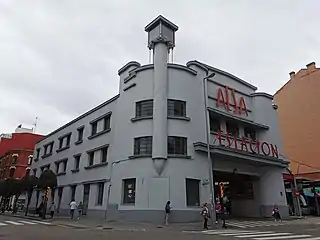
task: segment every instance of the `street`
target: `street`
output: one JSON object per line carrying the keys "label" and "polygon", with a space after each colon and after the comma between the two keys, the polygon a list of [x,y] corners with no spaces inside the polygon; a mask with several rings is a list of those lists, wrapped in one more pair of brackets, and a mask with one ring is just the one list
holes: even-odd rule
{"label": "street", "polygon": [[90,239],[92,240],[105,238],[110,239],[128,240],[135,239],[169,240],[174,239],[182,240],[201,239],[205,240],[209,239],[228,240],[236,239],[265,240],[281,240],[285,239],[300,240],[320,240],[320,220],[316,219],[311,221],[306,219],[300,220],[287,221],[276,223],[269,220],[263,221],[230,221],[228,229],[222,229],[220,225],[215,225],[213,229],[207,231],[203,231],[198,224],[193,230],[190,226],[174,225],[167,227],[159,228],[153,225],[144,226],[140,228],[130,228],[117,227],[116,222],[113,228],[85,227],[77,227],[77,224],[72,225],[67,222],[55,221],[48,221],[36,220],[7,216],[0,216],[0,240],[23,240],[46,239]]}

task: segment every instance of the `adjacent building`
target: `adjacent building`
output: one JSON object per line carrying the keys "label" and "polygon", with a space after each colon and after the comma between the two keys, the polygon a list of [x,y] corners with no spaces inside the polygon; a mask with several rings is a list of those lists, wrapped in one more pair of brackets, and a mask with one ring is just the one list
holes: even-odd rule
{"label": "adjacent building", "polygon": [[320,155],[320,149],[317,142],[320,132],[320,125],[319,121],[320,117],[320,108],[317,106],[320,98],[320,69],[315,66],[317,65],[313,62],[297,72],[291,72],[289,81],[274,94],[275,102],[278,106],[279,121],[283,144],[283,152],[290,162],[290,169],[295,175],[312,180],[320,180],[320,162],[317,160]]}
{"label": "adjacent building", "polygon": [[[175,33],[178,27],[160,15],[144,28],[148,34],[148,48],[153,52],[152,63],[145,65],[132,61],[119,69],[119,94],[49,134],[36,145],[32,167],[32,174],[38,176],[48,167],[58,175],[58,187],[55,192],[55,200],[59,214],[68,214],[68,204],[73,199],[84,204],[83,212],[89,217],[104,218],[111,220],[122,220],[162,222],[165,203],[170,200],[172,204],[171,221],[180,222],[194,221],[199,219],[199,206],[205,202],[210,202],[212,197],[211,188],[214,181],[214,198],[227,195],[232,202],[231,209],[232,215],[256,217],[269,215],[274,204],[278,205],[285,217],[288,213],[282,174],[289,163],[281,157],[282,145],[279,134],[277,110],[273,104],[273,97],[269,94],[258,92],[256,87],[229,73],[198,61],[189,61],[185,66],[169,62],[169,56],[175,46]],[[31,204],[36,205],[36,193]]]}
{"label": "adjacent building", "polygon": [[29,174],[33,156],[34,147],[36,143],[44,138],[42,135],[34,134],[32,129],[24,128],[20,125],[16,129],[14,133],[4,134],[6,133],[0,134],[0,179],[11,178],[15,178],[20,179]]}

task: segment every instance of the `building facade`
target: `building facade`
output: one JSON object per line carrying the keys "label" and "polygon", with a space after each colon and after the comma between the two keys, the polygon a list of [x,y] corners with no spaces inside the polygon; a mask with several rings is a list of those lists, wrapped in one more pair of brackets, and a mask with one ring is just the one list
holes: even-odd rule
{"label": "building facade", "polygon": [[32,129],[26,129],[19,126],[15,131],[15,133],[5,134],[0,134],[0,179],[10,178],[15,178],[19,179],[29,174],[33,156],[34,147],[38,141],[43,140],[44,136],[32,133]]}
{"label": "building facade", "polygon": [[[58,174],[58,187],[55,192],[55,200],[59,214],[68,213],[68,205],[72,199],[84,203],[84,214],[90,217],[105,218],[111,220],[122,220],[163,222],[164,206],[169,199],[172,203],[171,221],[182,222],[199,220],[199,206],[205,202],[210,202],[212,197],[211,189],[214,181],[215,197],[226,195],[231,199],[232,215],[257,217],[270,215],[274,203],[279,206],[284,216],[288,214],[282,174],[288,163],[281,158],[282,144],[279,136],[277,113],[272,103],[273,97],[265,93],[258,93],[256,87],[228,73],[198,61],[191,61],[184,65],[169,63],[168,57],[175,45],[175,33],[179,28],[160,15],[145,28],[148,34],[148,48],[153,51],[153,64],[141,65],[137,62],[129,62],[118,71],[120,79],[119,94],[49,134],[37,144],[32,165],[32,173],[39,176],[44,169],[49,168]],[[38,201],[34,193],[33,206]]]}
{"label": "building facade", "polygon": [[293,72],[290,73],[290,80],[274,94],[275,102],[278,106],[280,130],[283,141],[283,152],[290,162],[290,169],[295,175],[312,180],[320,180],[320,164],[318,160],[320,153],[317,140],[320,133],[320,124],[317,122],[320,117],[320,110],[317,104],[319,100],[320,92],[320,69],[312,62],[306,66],[306,68],[299,70],[297,73]]}

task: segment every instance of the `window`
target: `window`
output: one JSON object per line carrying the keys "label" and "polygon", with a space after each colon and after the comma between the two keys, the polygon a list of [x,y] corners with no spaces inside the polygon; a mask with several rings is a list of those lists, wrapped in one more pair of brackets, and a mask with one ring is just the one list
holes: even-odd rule
{"label": "window", "polygon": [[12,178],[14,177],[15,169],[16,168],[10,168],[9,177]]}
{"label": "window", "polygon": [[70,147],[71,135],[71,133],[69,133],[65,135],[60,137],[59,140],[59,149],[57,151],[66,149],[66,148]]}
{"label": "window", "polygon": [[36,151],[36,159],[39,159],[40,155],[40,148],[37,148]]}
{"label": "window", "polygon": [[233,123],[229,122],[226,122],[226,129],[228,134],[234,136],[234,135],[239,136],[239,129],[237,125]]}
{"label": "window", "polygon": [[256,139],[256,132],[252,129],[248,128],[244,128],[244,133],[245,137],[253,140],[254,142]]}
{"label": "window", "polygon": [[217,119],[211,116],[210,117],[210,131],[215,132],[219,132],[220,128],[220,121]]}
{"label": "window", "polygon": [[153,100],[143,100],[145,101],[136,102],[136,117],[144,117],[153,116]]}
{"label": "window", "polygon": [[18,159],[18,154],[13,154],[12,157],[12,164],[16,164]]}
{"label": "window", "polygon": [[110,129],[110,115],[105,117],[104,117],[103,121],[104,125],[102,126],[104,126],[103,130],[107,130]]}
{"label": "window", "polygon": [[152,153],[152,136],[146,136],[148,137],[143,137],[135,138],[134,141],[134,155],[151,155]]}
{"label": "window", "polygon": [[29,176],[30,175],[30,171],[31,169],[30,168],[26,168],[26,172],[25,176]]}
{"label": "window", "polygon": [[61,149],[63,145],[63,138],[59,139],[59,149]]}
{"label": "window", "polygon": [[70,193],[71,199],[70,198],[71,201],[75,199],[76,192],[76,188],[77,186],[76,185],[72,185],[71,187],[70,185],[71,195]]}
{"label": "window", "polygon": [[88,155],[88,165],[91,166],[94,164],[94,152],[89,152]]}
{"label": "window", "polygon": [[60,162],[56,163],[55,164],[55,171],[57,175],[59,172],[59,170]]}
{"label": "window", "polygon": [[41,173],[43,173],[45,170],[50,169],[50,164],[48,165],[43,166],[39,169],[41,169]]}
{"label": "window", "polygon": [[97,193],[98,191],[97,200],[97,205],[102,205],[103,203],[104,187],[104,183],[98,183],[97,186]]}
{"label": "window", "polygon": [[187,206],[200,206],[200,195],[199,190],[200,180],[194,179],[186,179],[186,194]]}
{"label": "window", "polygon": [[93,135],[97,134],[98,122],[95,122],[91,124],[91,126],[92,130],[91,135]]}
{"label": "window", "polygon": [[134,204],[135,202],[135,193],[136,183],[136,179],[126,179],[124,180],[123,181],[123,203],[126,204]]}
{"label": "window", "polygon": [[173,100],[168,100],[168,116],[179,117],[186,117],[186,103],[185,101]]}
{"label": "window", "polygon": [[52,154],[54,142],[52,142],[46,145],[44,145],[44,156],[46,156]]}
{"label": "window", "polygon": [[66,138],[66,147],[69,147],[70,146],[71,134],[69,134]]}
{"label": "window", "polygon": [[80,161],[81,155],[78,155],[74,157],[75,164],[74,165],[74,169],[79,169],[80,163]]}
{"label": "window", "polygon": [[169,136],[168,139],[168,154],[171,155],[187,155],[187,138],[183,137],[177,137]]}
{"label": "window", "polygon": [[63,169],[62,167],[64,173],[65,171],[66,173],[67,167],[67,160],[65,160],[61,163],[63,164]]}
{"label": "window", "polygon": [[33,155],[29,155],[28,158],[28,165],[31,165],[32,163]]}
{"label": "window", "polygon": [[84,128],[85,127],[80,127],[82,128],[77,129],[78,133],[78,136],[77,141],[79,142],[83,140]]}
{"label": "window", "polygon": [[105,147],[101,149],[101,162],[103,163],[107,162],[107,157],[108,147]]}

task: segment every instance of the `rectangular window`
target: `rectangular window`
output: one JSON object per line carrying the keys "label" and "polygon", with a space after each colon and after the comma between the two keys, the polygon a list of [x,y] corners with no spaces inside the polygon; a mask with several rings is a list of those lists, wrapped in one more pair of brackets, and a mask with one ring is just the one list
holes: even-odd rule
{"label": "rectangular window", "polygon": [[76,193],[76,187],[78,186],[74,185],[71,185],[73,186],[70,186],[71,193],[70,197],[71,195],[71,200],[70,198],[71,201],[75,199]]}
{"label": "rectangular window", "polygon": [[56,162],[58,163],[55,163],[55,171],[57,175],[59,172],[59,170],[60,162]]}
{"label": "rectangular window", "polygon": [[186,103],[185,101],[175,100],[168,100],[168,116],[177,117],[186,117]]}
{"label": "rectangular window", "polygon": [[186,194],[187,206],[200,206],[200,187],[199,189],[200,184],[200,180],[194,179],[186,179]]}
{"label": "rectangular window", "polygon": [[107,162],[107,159],[108,147],[105,147],[101,149],[101,161],[102,163]]}
{"label": "rectangular window", "polygon": [[98,122],[95,122],[91,123],[91,126],[92,130],[91,135],[93,135],[97,134]]}
{"label": "rectangular window", "polygon": [[182,155],[186,156],[187,154],[187,138],[183,137],[179,137],[169,136],[168,139],[168,154],[173,155]]}
{"label": "rectangular window", "polygon": [[226,129],[228,134],[234,136],[234,135],[239,136],[239,129],[237,125],[233,123],[229,122],[226,122]]}
{"label": "rectangular window", "polygon": [[79,169],[80,163],[80,161],[81,155],[78,155],[74,157],[75,164],[74,165],[74,169]]}
{"label": "rectangular window", "polygon": [[135,195],[136,183],[136,179],[126,179],[124,180],[123,181],[123,203],[126,204],[134,204],[135,202]]}
{"label": "rectangular window", "polygon": [[90,152],[89,154],[88,152],[88,165],[91,166],[94,164],[94,152]]}
{"label": "rectangular window", "polygon": [[217,119],[211,116],[210,117],[210,131],[215,132],[219,132],[220,128],[220,121]]}
{"label": "rectangular window", "polygon": [[103,121],[104,125],[104,129],[102,130],[106,130],[110,129],[110,122],[111,116],[109,115],[105,117],[104,117]]}
{"label": "rectangular window", "polygon": [[71,134],[67,136],[66,137],[66,147],[69,147],[70,145],[71,138]]}
{"label": "rectangular window", "polygon": [[66,172],[67,168],[67,160],[65,160],[62,162],[63,166],[63,172]]}
{"label": "rectangular window", "polygon": [[98,183],[97,186],[98,195],[97,196],[97,205],[102,205],[103,203],[104,187],[104,183]]}
{"label": "rectangular window", "polygon": [[59,148],[60,150],[63,146],[63,138],[60,138],[59,141]]}
{"label": "rectangular window", "polygon": [[83,140],[84,128],[85,127],[82,127],[77,130],[78,132],[78,137],[77,141],[79,142]]}
{"label": "rectangular window", "polygon": [[244,127],[244,133],[245,137],[253,140],[254,142],[256,139],[256,132],[252,129],[246,127],[245,129]]}
{"label": "rectangular window", "polygon": [[46,145],[44,145],[44,156],[47,155],[52,154],[54,142],[50,143]]}
{"label": "rectangular window", "polygon": [[143,100],[145,101],[136,102],[136,117],[144,117],[153,116],[153,100]]}
{"label": "rectangular window", "polygon": [[134,155],[151,155],[152,153],[152,136],[148,136],[146,137],[139,137],[134,139]]}
{"label": "rectangular window", "polygon": [[37,148],[36,151],[36,159],[39,159],[40,155],[40,148]]}

